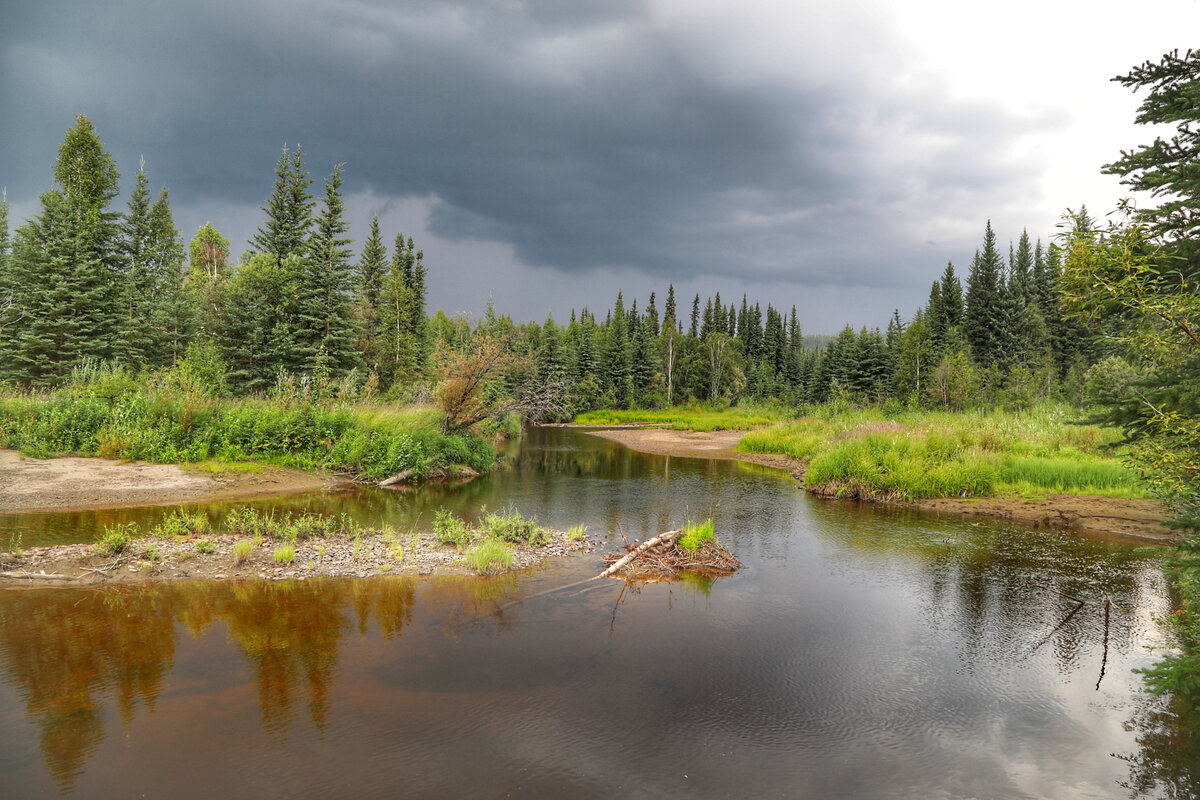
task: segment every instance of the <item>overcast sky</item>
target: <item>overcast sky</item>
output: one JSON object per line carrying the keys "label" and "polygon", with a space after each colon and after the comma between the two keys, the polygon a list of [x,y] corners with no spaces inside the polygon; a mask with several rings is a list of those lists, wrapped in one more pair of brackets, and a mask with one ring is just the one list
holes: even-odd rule
{"label": "overcast sky", "polygon": [[167,0],[0,0],[0,185],[7,186],[14,224],[36,211],[38,194],[50,186],[56,150],[77,113],[87,113],[118,164],[126,192],[142,155],[153,187],[166,185],[185,240],[208,219],[232,241],[235,256],[258,225],[282,145],[300,143],[315,183],[344,161],[347,208],[358,246],[378,213],[388,241],[401,230],[424,249],[430,272],[430,307],[479,315],[491,294],[499,310],[523,319],[566,318],[572,306],[609,307],[619,288],[640,300],[673,282],[681,298],[714,292],[797,308],[805,333],[832,333],[845,324],[884,326],[893,308],[911,316],[949,259],[964,273],[989,218],[1005,246],[1025,228],[1046,240],[1068,206],[1104,214],[1125,192],[1098,168],[1153,134],[1131,124],[1139,98],[1108,79],[1168,50],[1199,44],[1200,7],[1195,0],[1057,2],[768,2],[764,0],[340,0],[171,2]]}

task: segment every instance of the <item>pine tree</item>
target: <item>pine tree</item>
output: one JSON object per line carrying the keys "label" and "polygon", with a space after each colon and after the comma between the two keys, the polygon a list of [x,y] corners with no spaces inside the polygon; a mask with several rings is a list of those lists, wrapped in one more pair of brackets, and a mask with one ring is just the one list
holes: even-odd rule
{"label": "pine tree", "polygon": [[294,352],[298,362],[306,372],[334,377],[341,376],[357,364],[357,353],[354,346],[357,337],[352,323],[350,310],[353,281],[351,265],[351,240],[345,236],[350,226],[344,219],[344,206],[341,198],[342,164],[337,164],[326,181],[323,206],[307,244],[308,253],[302,267],[297,301],[294,335]]}
{"label": "pine tree", "polygon": [[665,327],[670,319],[671,324],[677,324],[678,321],[675,294],[673,284],[669,284],[668,297],[664,309],[663,323]]}
{"label": "pine tree", "polygon": [[316,203],[308,188],[313,182],[304,167],[301,149],[298,145],[290,156],[286,144],[276,167],[276,178],[272,192],[265,205],[259,208],[268,215],[264,225],[259,227],[248,243],[256,250],[268,254],[275,258],[278,267],[288,255],[304,256],[307,250],[306,245],[313,224],[312,213]]}
{"label": "pine tree", "polygon": [[697,328],[700,314],[699,295],[697,292],[694,297],[690,321],[689,337],[693,339],[697,338],[698,332]]}

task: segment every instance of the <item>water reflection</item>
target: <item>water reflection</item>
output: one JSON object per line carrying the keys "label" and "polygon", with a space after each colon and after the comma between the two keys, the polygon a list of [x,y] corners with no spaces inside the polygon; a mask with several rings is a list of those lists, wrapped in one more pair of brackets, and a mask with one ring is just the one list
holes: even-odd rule
{"label": "water reflection", "polygon": [[[1166,611],[1156,556],[1122,543],[847,504],[809,501],[778,473],[731,463],[635,455],[608,442],[567,432],[536,432],[511,468],[472,484],[403,493],[376,491],[322,494],[287,502],[396,523],[444,505],[468,514],[510,503],[556,527],[583,522],[596,532],[640,538],[687,517],[714,515],[719,535],[746,567],[715,582],[623,586],[612,581],[545,593],[595,573],[599,557],[567,560],[534,574],[430,582],[397,577],[288,583],[177,583],[148,587],[0,591],[0,715],[0,785],[18,794],[44,793],[40,765],[59,789],[87,796],[269,794],[604,796],[1119,796],[1133,792],[1183,797],[1194,788],[1195,729],[1189,717],[1146,701],[1130,668],[1154,661],[1146,646],[1163,644],[1150,616]],[[42,763],[26,763],[25,742]]]}
{"label": "water reflection", "polygon": [[[250,670],[265,732],[282,736],[295,721],[295,701],[306,700],[309,720],[317,731],[324,731],[344,636],[355,628],[361,638],[376,630],[386,642],[398,638],[412,621],[419,580],[393,575],[369,580],[318,579],[305,581],[225,583],[195,582],[83,589],[0,590],[0,663],[5,681],[17,688],[29,720],[36,726],[46,767],[61,788],[70,789],[106,735],[105,706],[114,702],[124,728],[129,728],[139,707],[151,713],[174,664],[181,631],[199,640],[220,625]],[[518,597],[520,575],[493,580],[447,579],[425,584],[424,603],[450,632],[464,624],[506,627],[516,618],[489,614],[502,602]]]}

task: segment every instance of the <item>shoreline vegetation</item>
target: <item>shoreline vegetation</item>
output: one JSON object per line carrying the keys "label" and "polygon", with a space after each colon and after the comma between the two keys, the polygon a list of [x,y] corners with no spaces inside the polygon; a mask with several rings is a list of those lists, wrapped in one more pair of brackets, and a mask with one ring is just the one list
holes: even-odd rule
{"label": "shoreline vegetation", "polygon": [[596,549],[582,525],[563,532],[546,528],[510,509],[482,514],[475,525],[440,509],[428,531],[365,528],[344,515],[288,514],[278,516],[243,507],[214,530],[205,515],[175,511],[154,528],[142,529],[134,524],[107,527],[96,543],[24,548],[16,541],[9,542],[9,552],[0,552],[0,586],[86,585],[186,579],[216,579],[304,580],[313,577],[488,575],[530,568],[552,557]]}
{"label": "shoreline vegetation", "polygon": [[1024,413],[971,411],[951,413],[921,410],[854,409],[827,403],[789,421],[776,421],[749,431],[721,423],[712,412],[622,412],[580,415],[577,426],[618,425],[623,427],[588,431],[640,451],[666,455],[735,459],[789,470],[808,492],[821,497],[860,500],[936,512],[1007,519],[1039,527],[1123,535],[1170,544],[1179,535],[1164,525],[1171,513],[1148,493],[1137,474],[1122,462],[1118,431],[1073,423],[1080,415],[1076,409],[1047,404]]}
{"label": "shoreline vegetation", "polygon": [[215,397],[189,386],[180,386],[171,373],[138,376],[110,365],[90,362],[76,369],[70,382],[55,391],[0,394],[0,445],[38,459],[67,455],[179,465],[216,473],[229,473],[264,465],[337,475],[344,479],[379,481],[404,473],[409,481],[470,476],[490,471],[496,460],[495,441],[520,430],[515,421],[502,419],[473,430],[443,431],[440,409],[426,404],[384,404],[361,400],[353,391],[341,392],[335,387],[276,392],[270,396]]}

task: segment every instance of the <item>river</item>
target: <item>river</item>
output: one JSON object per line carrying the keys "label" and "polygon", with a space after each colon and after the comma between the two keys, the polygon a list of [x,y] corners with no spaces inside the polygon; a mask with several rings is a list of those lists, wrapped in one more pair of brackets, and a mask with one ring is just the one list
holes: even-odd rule
{"label": "river", "polygon": [[[741,463],[639,454],[572,429],[529,430],[508,468],[460,487],[323,492],[253,505],[351,514],[364,522],[422,526],[441,505],[469,516],[510,505],[556,528],[583,523],[604,548],[711,515],[719,537],[746,565],[729,579],[626,586],[617,580],[542,595],[599,571],[600,554],[571,557],[534,571],[491,579],[390,577],[282,582],[187,582],[80,589],[0,589],[0,797],[663,797],[978,798],[1171,796],[1195,774],[1179,736],[1132,669],[1151,665],[1168,640],[1153,618],[1170,613],[1161,574],[1162,552],[1122,541],[808,498],[785,473]],[[162,508],[98,512],[1,516],[0,539],[20,532],[26,545],[87,540],[105,523],[154,520]],[[230,506],[201,507],[216,519]]]}

